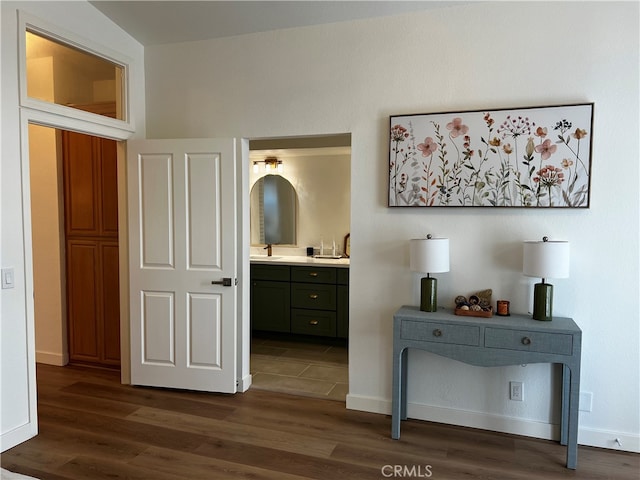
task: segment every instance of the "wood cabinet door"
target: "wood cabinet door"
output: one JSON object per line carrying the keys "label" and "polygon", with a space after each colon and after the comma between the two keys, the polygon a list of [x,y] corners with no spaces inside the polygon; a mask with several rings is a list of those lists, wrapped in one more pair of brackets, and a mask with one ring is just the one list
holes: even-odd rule
{"label": "wood cabinet door", "polygon": [[89,363],[118,368],[120,364],[119,268],[118,254],[117,177],[117,157],[115,141],[64,131],[62,135],[66,251],[67,304],[69,355],[71,362]]}

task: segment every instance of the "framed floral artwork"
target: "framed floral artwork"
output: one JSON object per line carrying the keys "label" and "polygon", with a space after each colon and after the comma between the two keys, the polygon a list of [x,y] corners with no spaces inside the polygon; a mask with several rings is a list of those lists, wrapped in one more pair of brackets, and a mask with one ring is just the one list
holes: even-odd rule
{"label": "framed floral artwork", "polygon": [[389,136],[389,189],[388,206],[393,207],[504,207],[545,208],[588,208],[590,199],[591,153],[593,133],[593,103],[566,105],[391,116]]}

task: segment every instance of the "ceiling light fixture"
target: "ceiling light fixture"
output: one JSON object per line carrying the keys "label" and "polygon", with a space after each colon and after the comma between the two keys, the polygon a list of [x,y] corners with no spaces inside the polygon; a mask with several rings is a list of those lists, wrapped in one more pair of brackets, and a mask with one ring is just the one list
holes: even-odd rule
{"label": "ceiling light fixture", "polygon": [[267,173],[277,173],[281,174],[284,170],[282,160],[279,160],[275,157],[268,157],[261,161],[253,161],[253,169],[254,173],[259,173],[260,169],[259,164],[264,164],[264,171]]}

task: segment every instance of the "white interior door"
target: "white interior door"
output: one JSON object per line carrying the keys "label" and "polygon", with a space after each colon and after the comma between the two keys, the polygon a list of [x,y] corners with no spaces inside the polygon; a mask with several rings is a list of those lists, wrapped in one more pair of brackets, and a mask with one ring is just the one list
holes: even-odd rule
{"label": "white interior door", "polygon": [[[236,140],[232,139],[181,139],[177,140],[145,140],[129,141],[127,147],[130,256],[131,384],[232,393],[236,392],[237,289],[237,260]],[[224,278],[230,279],[230,286],[211,284]]]}

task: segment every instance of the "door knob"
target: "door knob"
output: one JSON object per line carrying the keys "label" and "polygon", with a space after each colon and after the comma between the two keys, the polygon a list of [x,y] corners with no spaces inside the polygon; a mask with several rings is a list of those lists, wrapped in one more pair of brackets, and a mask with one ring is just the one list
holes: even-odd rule
{"label": "door knob", "polygon": [[237,286],[237,279],[235,279],[235,282],[233,282],[231,278],[227,277],[226,277],[221,280],[217,281],[212,281],[211,284],[214,285],[221,285],[226,287],[230,287],[231,286],[235,283]]}

